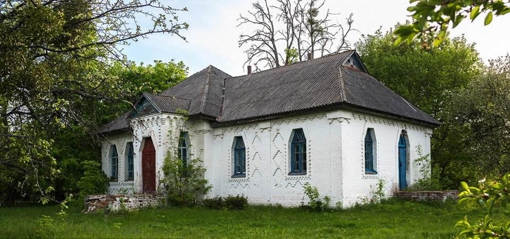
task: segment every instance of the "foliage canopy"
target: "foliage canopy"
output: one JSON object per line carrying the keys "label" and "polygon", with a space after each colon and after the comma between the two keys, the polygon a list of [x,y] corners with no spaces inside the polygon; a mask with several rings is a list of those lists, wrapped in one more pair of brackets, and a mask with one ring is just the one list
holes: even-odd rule
{"label": "foliage canopy", "polygon": [[500,0],[492,1],[494,0],[411,0],[412,5],[407,10],[412,13],[413,21],[411,24],[399,26],[394,32],[398,37],[395,42],[396,45],[406,41],[409,43],[416,37],[420,38],[425,37],[427,38],[431,36],[434,38],[433,45],[438,46],[447,36],[447,32],[451,25],[454,29],[465,19],[475,20],[479,15],[485,15],[484,20],[484,25],[489,25],[492,21],[494,16],[500,16],[510,13],[510,3]]}
{"label": "foliage canopy", "polygon": [[[56,159],[52,147],[58,134],[63,130],[76,125],[84,126],[87,132],[96,127],[96,119],[101,118],[101,108],[105,105],[126,100],[126,93],[116,79],[109,74],[108,70],[112,63],[124,59],[123,54],[117,49],[118,44],[125,44],[151,34],[166,33],[183,38],[180,33],[189,26],[178,21],[177,12],[187,9],[175,9],[156,0],[99,0],[95,1],[81,0],[39,0],[35,1],[8,0],[0,2],[0,152],[0,170],[9,172],[0,176],[0,188],[9,192],[39,190],[44,196],[53,188],[49,185],[43,185],[52,180],[58,172]],[[144,18],[152,23],[141,24],[136,20]]]}

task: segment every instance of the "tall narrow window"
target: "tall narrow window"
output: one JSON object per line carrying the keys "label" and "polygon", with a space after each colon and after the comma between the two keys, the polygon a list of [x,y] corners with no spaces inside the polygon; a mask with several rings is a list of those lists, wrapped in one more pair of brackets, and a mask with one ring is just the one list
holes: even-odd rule
{"label": "tall narrow window", "polygon": [[126,146],[126,180],[134,180],[134,155],[133,144],[132,142],[128,142]]}
{"label": "tall narrow window", "polygon": [[244,142],[242,136],[238,136],[234,138],[234,145],[233,149],[234,153],[234,176],[236,176],[240,177],[245,176],[246,170],[246,151]]}
{"label": "tall narrow window", "polygon": [[306,142],[306,138],[304,133],[302,129],[294,129],[293,131],[290,151],[291,157],[291,174],[307,174],[307,157]]}
{"label": "tall narrow window", "polygon": [[110,153],[111,165],[111,180],[113,181],[117,181],[118,179],[118,155],[116,147],[116,145],[111,145]]}
{"label": "tall narrow window", "polygon": [[376,160],[375,162],[376,156],[376,150],[375,148],[376,144],[375,137],[375,133],[373,129],[369,128],[366,133],[364,147],[365,145],[365,173],[373,174],[377,174],[376,167]]}
{"label": "tall narrow window", "polygon": [[180,160],[182,160],[184,168],[186,168],[188,163],[189,155],[188,149],[189,145],[188,134],[187,132],[181,132],[180,134],[178,148],[178,156]]}

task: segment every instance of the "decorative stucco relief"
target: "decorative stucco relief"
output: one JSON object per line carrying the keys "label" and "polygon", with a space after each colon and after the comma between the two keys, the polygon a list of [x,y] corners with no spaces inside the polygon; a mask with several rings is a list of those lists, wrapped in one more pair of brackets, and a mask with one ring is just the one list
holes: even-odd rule
{"label": "decorative stucco relief", "polygon": [[396,121],[388,119],[382,118],[367,115],[363,115],[354,113],[352,115],[353,119],[361,120],[362,121],[381,124],[391,126],[395,126],[404,129],[411,129],[413,130],[425,132],[426,128],[410,124],[405,123],[400,121]]}
{"label": "decorative stucco relief", "polygon": [[312,115],[300,117],[291,118],[274,120],[272,123],[272,126],[278,126],[286,124],[293,123],[302,122],[311,121],[315,119],[320,119],[325,118],[328,116],[325,114],[315,114],[317,115]]}

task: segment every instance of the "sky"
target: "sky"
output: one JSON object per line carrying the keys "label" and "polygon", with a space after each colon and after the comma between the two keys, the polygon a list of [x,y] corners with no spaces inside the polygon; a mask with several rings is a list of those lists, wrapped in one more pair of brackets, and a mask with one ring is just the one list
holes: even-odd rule
{"label": "sky", "polygon": [[[152,64],[154,60],[171,61],[183,61],[189,68],[190,75],[212,65],[234,76],[247,74],[243,65],[246,60],[245,52],[247,45],[240,48],[238,42],[240,33],[250,33],[252,29],[244,25],[238,27],[240,14],[244,14],[252,8],[252,3],[257,0],[163,0],[171,6],[177,8],[187,7],[188,11],[178,13],[179,20],[190,25],[189,30],[180,32],[188,40],[185,41],[174,35],[164,34],[153,35],[146,39],[142,39],[123,48],[128,59],[139,63]],[[410,13],[406,10],[410,5],[408,0],[326,0],[326,4],[322,9],[340,14],[331,19],[342,24],[352,12],[354,21],[353,26],[357,31],[349,34],[348,40],[353,44],[359,40],[363,34],[372,34],[380,28],[384,32],[388,31],[398,23],[402,23],[409,19]],[[475,43],[475,47],[484,61],[510,54],[510,24],[510,15],[495,17],[490,25],[483,26],[483,15],[480,15],[473,23],[465,19],[461,24],[451,31],[451,36],[457,36],[464,35],[469,43]]]}

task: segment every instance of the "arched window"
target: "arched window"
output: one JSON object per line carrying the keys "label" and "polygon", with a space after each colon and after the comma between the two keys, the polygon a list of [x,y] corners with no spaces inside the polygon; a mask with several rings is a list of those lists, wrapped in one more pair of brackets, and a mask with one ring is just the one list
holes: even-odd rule
{"label": "arched window", "polygon": [[306,138],[304,133],[302,129],[294,129],[292,134],[292,138],[290,150],[291,158],[291,174],[307,174],[307,157],[306,142]]}
{"label": "arched window", "polygon": [[365,150],[365,173],[371,174],[375,174],[377,173],[376,168],[376,141],[374,129],[370,128],[366,132],[364,144]]}
{"label": "arched window", "polygon": [[116,145],[111,145],[110,153],[111,167],[111,177],[110,177],[112,181],[117,181],[118,179],[118,155],[116,147]]}
{"label": "arched window", "polygon": [[189,157],[189,140],[188,133],[186,132],[181,132],[180,134],[178,146],[178,156],[180,160],[182,160],[184,168],[186,168],[188,163]]}
{"label": "arched window", "polygon": [[407,171],[408,157],[407,153],[408,147],[407,134],[405,130],[403,130],[399,138],[398,147],[398,154],[399,176],[399,190],[403,190],[407,188]]}
{"label": "arched window", "polygon": [[238,136],[234,138],[233,152],[234,158],[233,162],[234,170],[234,176],[242,177],[245,176],[246,172],[246,151],[244,142],[242,136]]}
{"label": "arched window", "polygon": [[134,153],[133,144],[132,142],[128,142],[126,145],[126,164],[125,162],[126,168],[126,180],[134,180]]}

